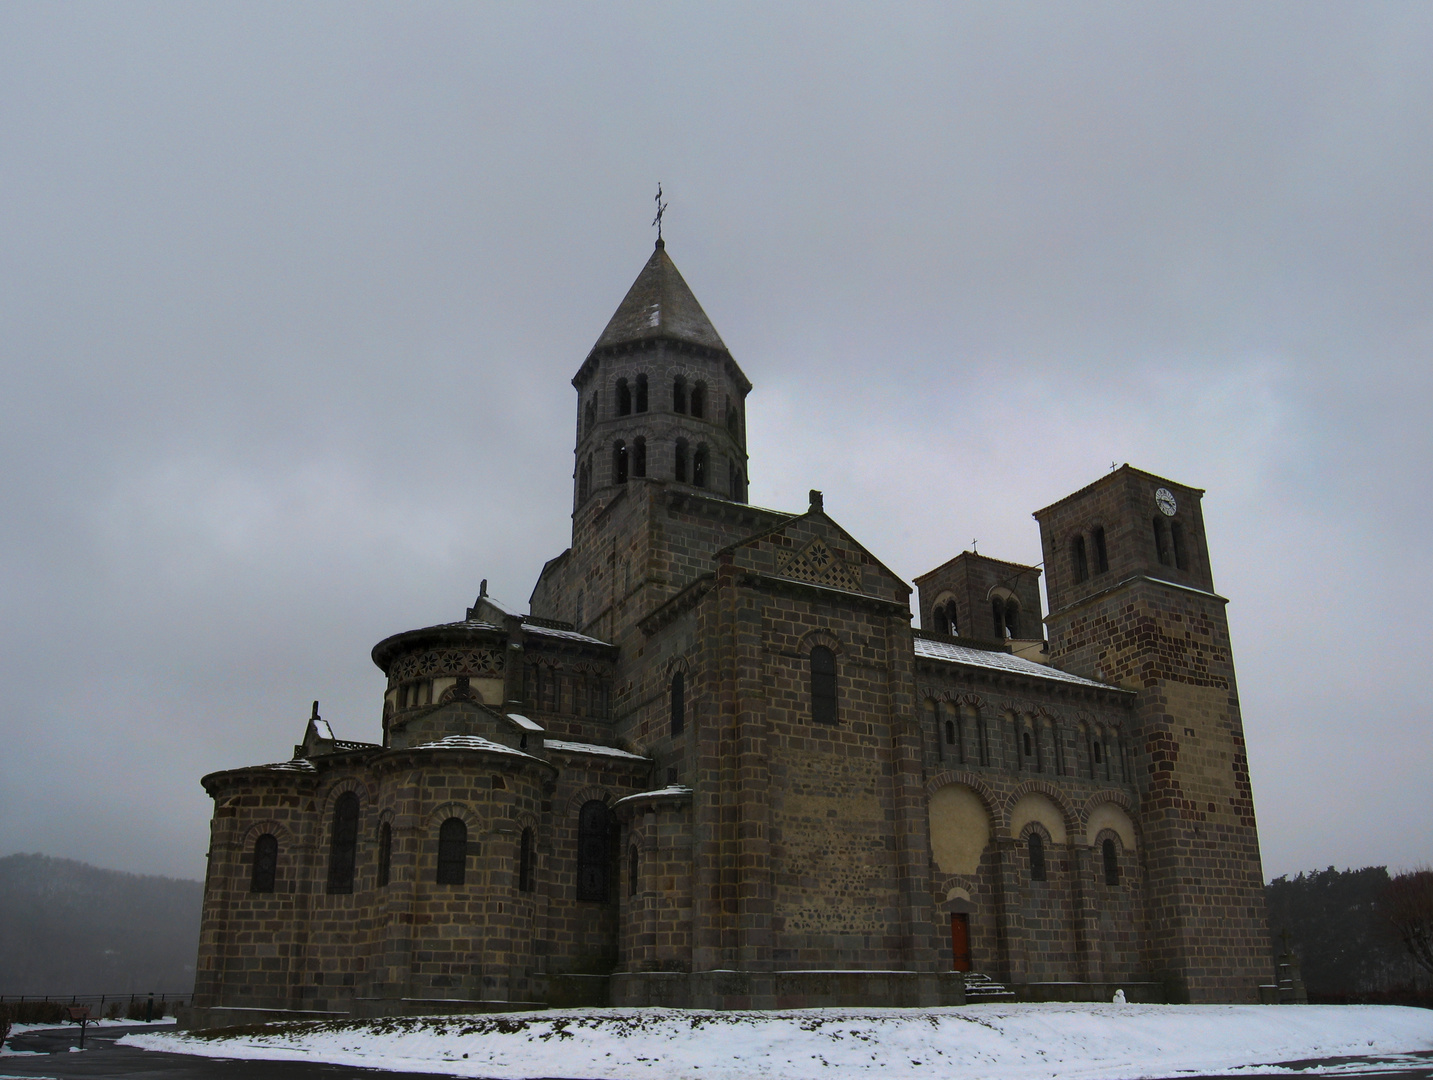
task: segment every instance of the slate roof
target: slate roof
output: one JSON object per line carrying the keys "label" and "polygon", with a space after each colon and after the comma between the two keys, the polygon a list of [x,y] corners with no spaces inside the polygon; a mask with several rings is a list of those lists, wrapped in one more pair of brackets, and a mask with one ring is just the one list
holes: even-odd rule
{"label": "slate roof", "polygon": [[724,352],[727,348],[659,240],[658,245],[593,347],[597,349],[648,339],[672,339],[688,342]]}
{"label": "slate roof", "polygon": [[566,740],[544,739],[544,749],[573,753],[580,753],[613,757],[627,760],[642,761],[648,761],[646,757],[617,748],[596,744]]}
{"label": "slate roof", "polygon": [[1008,653],[973,648],[952,643],[916,637],[914,641],[916,657],[1002,671],[1015,674],[1120,692],[1128,692],[1119,687],[1069,674],[1047,665],[1037,663]]}

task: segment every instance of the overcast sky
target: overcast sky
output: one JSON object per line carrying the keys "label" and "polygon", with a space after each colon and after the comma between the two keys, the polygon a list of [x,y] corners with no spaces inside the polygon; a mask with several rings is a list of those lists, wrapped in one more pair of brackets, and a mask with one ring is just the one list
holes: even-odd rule
{"label": "overcast sky", "polygon": [[652,193],[660,179],[669,197],[667,248],[755,387],[749,401],[752,502],[799,511],[820,487],[829,513],[907,580],[966,548],[1022,562],[1041,558],[1033,512],[1124,462],[1208,490],[1204,505],[1216,587],[1227,596],[1266,872],[1433,861],[1433,740],[1428,702],[1433,364],[1433,7],[1427,4],[381,5],[375,4],[0,5],[0,679],[0,854],[34,850],[133,871],[202,877],[210,805],[197,780],[206,771],[288,758],[316,697],[341,738],[378,740],[382,678],[368,650],[391,632],[461,617],[485,576],[496,595],[524,605],[541,564],[568,544],[575,372],[651,250]]}

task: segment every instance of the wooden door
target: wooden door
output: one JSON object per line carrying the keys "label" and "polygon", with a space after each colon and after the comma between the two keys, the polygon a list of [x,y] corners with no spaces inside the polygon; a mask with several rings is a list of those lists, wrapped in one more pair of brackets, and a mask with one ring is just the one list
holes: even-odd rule
{"label": "wooden door", "polygon": [[968,915],[964,913],[952,913],[951,917],[953,970],[963,972],[971,971],[971,962]]}

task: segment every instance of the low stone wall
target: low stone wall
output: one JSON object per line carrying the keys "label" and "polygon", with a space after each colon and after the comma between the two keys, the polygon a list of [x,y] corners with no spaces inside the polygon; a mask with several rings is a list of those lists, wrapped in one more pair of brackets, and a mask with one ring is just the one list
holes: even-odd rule
{"label": "low stone wall", "polygon": [[964,982],[958,973],[945,974],[889,971],[813,971],[769,972],[715,971],[691,973],[645,972],[613,974],[610,978],[610,1002],[617,1006],[661,1006],[679,1008],[734,1009],[847,1008],[882,1007],[912,1008],[964,1004]]}

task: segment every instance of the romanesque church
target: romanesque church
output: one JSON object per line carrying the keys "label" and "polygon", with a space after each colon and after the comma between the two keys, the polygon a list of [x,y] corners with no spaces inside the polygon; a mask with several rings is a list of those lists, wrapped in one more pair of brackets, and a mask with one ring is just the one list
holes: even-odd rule
{"label": "romanesque church", "polygon": [[316,707],[290,759],[204,776],[214,806],[193,1022],[201,1025],[280,1015],[363,1015],[605,1004],[736,1008],[947,1004],[1004,994],[1028,1000],[1107,1000],[1118,987],[1132,1000],[1254,1002],[1272,974],[1256,827],[1224,600],[1214,589],[1199,489],[1123,466],[1038,512],[1043,570],[963,551],[914,580],[920,629],[912,627],[911,588],[825,512],[820,491],[798,513],[748,505],[747,380],[660,241],[577,372],[571,545],[545,565],[526,605],[500,601],[486,586],[459,619],[391,635],[371,652],[387,681],[368,742],[338,738]]}

